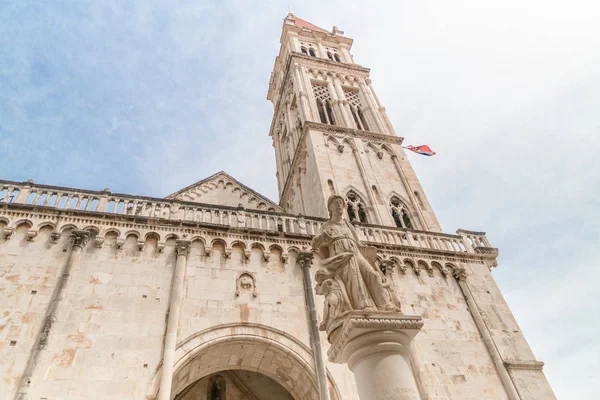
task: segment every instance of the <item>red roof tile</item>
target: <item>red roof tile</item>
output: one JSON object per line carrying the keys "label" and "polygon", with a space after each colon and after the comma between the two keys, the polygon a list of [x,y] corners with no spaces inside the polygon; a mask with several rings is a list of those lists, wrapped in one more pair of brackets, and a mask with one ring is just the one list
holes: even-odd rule
{"label": "red roof tile", "polygon": [[288,18],[292,20],[295,24],[297,26],[308,29],[318,31],[329,33],[328,31],[297,17],[293,14],[289,12],[288,17]]}

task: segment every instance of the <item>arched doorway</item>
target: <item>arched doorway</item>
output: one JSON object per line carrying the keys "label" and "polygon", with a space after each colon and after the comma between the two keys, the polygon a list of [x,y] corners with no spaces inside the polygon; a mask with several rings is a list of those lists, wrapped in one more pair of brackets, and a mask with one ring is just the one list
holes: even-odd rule
{"label": "arched doorway", "polygon": [[[175,355],[176,360],[172,382],[171,399],[181,400],[185,390],[193,390],[193,385],[205,378],[209,379],[216,375],[221,375],[223,379],[240,377],[249,381],[252,377],[277,384],[295,400],[318,400],[319,396],[315,371],[313,365],[312,353],[308,347],[287,333],[263,325],[242,323],[221,325],[199,332],[180,342]],[[153,399],[157,397],[160,372],[160,367],[155,373],[147,398]],[[328,374],[329,391],[331,400],[340,400],[339,392]],[[258,375],[244,375],[247,371]]]}
{"label": "arched doorway", "polygon": [[286,400],[294,400],[293,396],[284,388],[272,379],[257,372],[241,370],[228,370],[219,372],[209,376],[204,377],[197,381],[189,385],[182,391],[176,395],[174,400]]}

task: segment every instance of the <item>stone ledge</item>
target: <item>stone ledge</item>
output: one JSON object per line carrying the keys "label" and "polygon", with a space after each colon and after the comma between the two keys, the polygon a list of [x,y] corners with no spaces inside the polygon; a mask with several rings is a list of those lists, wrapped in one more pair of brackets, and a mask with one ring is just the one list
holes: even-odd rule
{"label": "stone ledge", "polygon": [[510,360],[508,361],[504,361],[504,365],[505,365],[507,369],[530,370],[543,370],[544,363],[539,361],[533,360],[528,361],[514,360]]}

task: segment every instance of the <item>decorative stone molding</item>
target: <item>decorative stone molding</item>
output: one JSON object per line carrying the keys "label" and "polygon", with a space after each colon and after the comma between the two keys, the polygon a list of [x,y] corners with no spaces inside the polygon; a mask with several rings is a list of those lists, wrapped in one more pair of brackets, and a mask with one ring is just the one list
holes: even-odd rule
{"label": "decorative stone molding", "polygon": [[236,291],[235,293],[236,297],[239,297],[241,291],[251,291],[253,296],[253,297],[257,297],[256,279],[254,275],[247,271],[239,275],[239,276],[236,280]]}
{"label": "decorative stone molding", "polygon": [[454,277],[459,280],[462,281],[466,280],[467,276],[467,274],[465,268],[456,268],[453,272]]}
{"label": "decorative stone molding", "polygon": [[96,236],[94,239],[94,243],[95,247],[100,248],[101,248],[105,240],[105,238],[104,237]]}
{"label": "decorative stone molding", "polygon": [[344,363],[348,361],[343,353],[344,347],[353,339],[371,331],[394,331],[406,333],[408,339],[411,340],[417,333],[423,327],[424,323],[421,316],[414,316],[402,315],[395,312],[371,312],[351,311],[346,316],[342,326],[332,333],[330,337],[331,346],[328,352],[329,361],[336,363]]}

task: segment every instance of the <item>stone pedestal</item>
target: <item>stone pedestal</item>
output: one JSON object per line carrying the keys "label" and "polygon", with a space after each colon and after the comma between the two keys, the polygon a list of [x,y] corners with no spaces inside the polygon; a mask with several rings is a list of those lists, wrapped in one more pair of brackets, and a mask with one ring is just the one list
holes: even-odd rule
{"label": "stone pedestal", "polygon": [[352,311],[344,316],[343,324],[330,335],[331,347],[328,352],[329,360],[336,363],[347,363],[349,368],[354,373],[360,400],[421,400],[412,370],[409,363],[410,342],[424,324],[420,316],[408,316],[385,312],[366,312]]}

